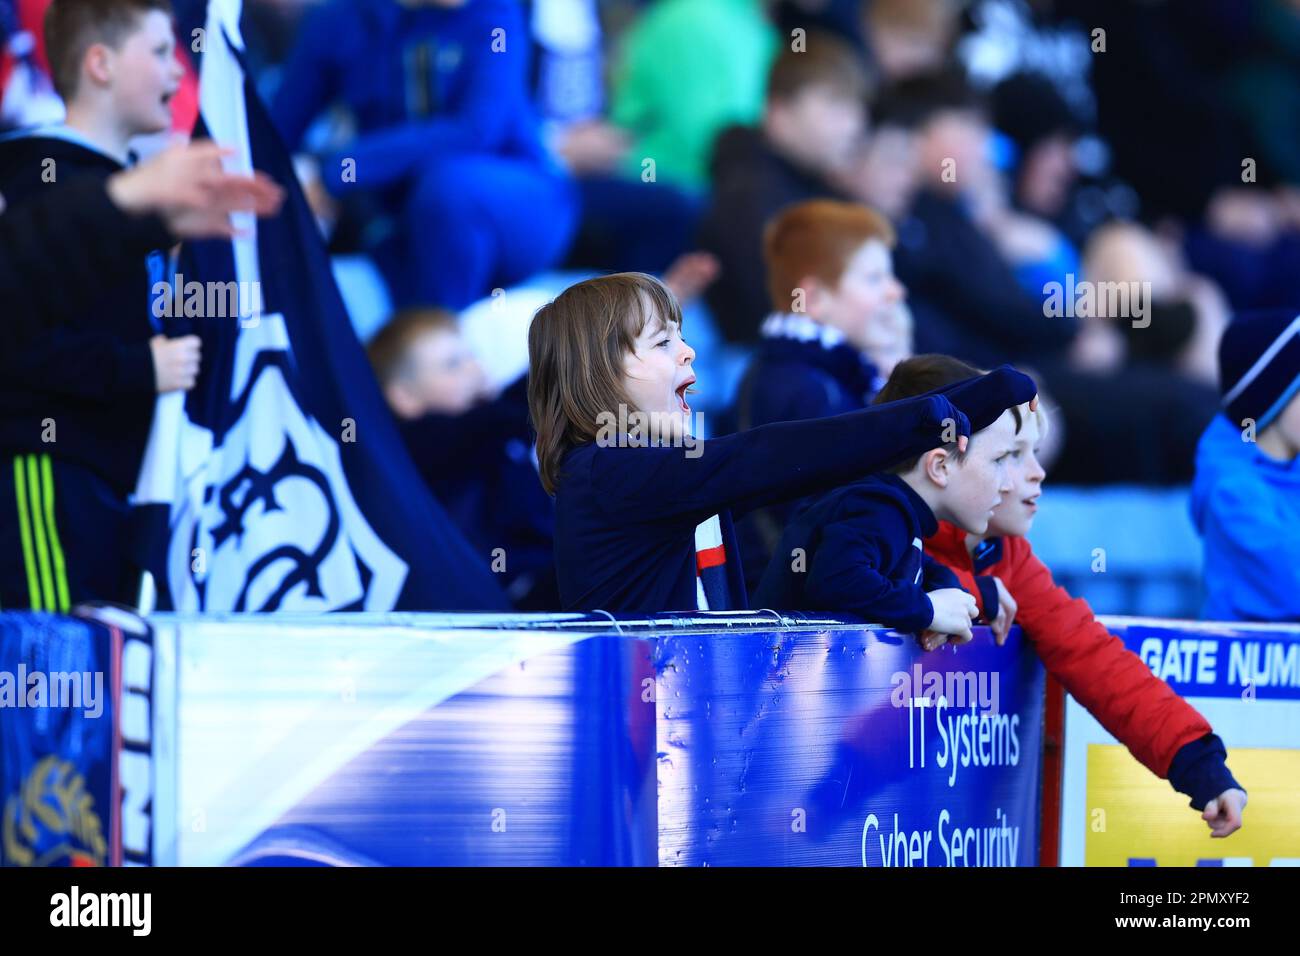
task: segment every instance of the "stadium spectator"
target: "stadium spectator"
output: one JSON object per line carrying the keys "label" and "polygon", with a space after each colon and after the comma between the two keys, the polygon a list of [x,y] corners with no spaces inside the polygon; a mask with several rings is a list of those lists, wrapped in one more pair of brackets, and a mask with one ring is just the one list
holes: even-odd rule
{"label": "stadium spectator", "polygon": [[[1146,767],[1191,798],[1193,808],[1202,810],[1214,836],[1224,837],[1240,827],[1246,795],[1225,765],[1226,749],[1205,720],[1098,622],[1086,601],[1072,597],[1053,582],[1051,572],[1034,554],[1026,536],[1034,520],[1045,474],[1037,454],[1047,426],[1046,412],[1040,407],[1024,417],[1008,462],[1010,489],[993,511],[986,530],[975,534],[946,520],[923,543],[933,557],[951,569],[966,590],[977,597],[981,617],[994,622],[995,638],[1001,645],[1012,622],[1018,622],[1048,671]],[[945,356],[920,357],[900,367],[883,397],[902,398],[951,385],[968,375],[969,367]]]}
{"label": "stadium spectator", "polygon": [[434,303],[458,310],[488,293],[494,286],[515,283],[559,262],[569,247],[578,211],[573,182],[544,149],[528,88],[529,35],[519,4],[505,0],[438,0],[424,5],[388,0],[332,0],[307,16],[273,103],[273,115],[290,149],[300,146],[310,123],[327,107],[340,102],[352,116],[357,135],[320,155],[320,183],[332,198],[362,193],[388,218],[392,231],[373,241],[375,254],[398,303]]}
{"label": "stadium spectator", "polygon": [[[787,207],[767,224],[764,235],[764,254],[772,312],[762,325],[760,342],[737,390],[736,424],[742,430],[774,422],[821,418],[867,407],[896,362],[910,350],[910,330],[905,319],[904,290],[892,274],[893,229],[883,217],[862,205],[832,200],[812,200]],[[756,587],[796,502],[757,509],[736,523],[747,584]]]}
{"label": "stadium spectator", "polygon": [[[971,421],[972,435],[964,450],[953,440],[897,465],[888,472],[871,475],[828,493],[816,500],[789,523],[754,596],[758,606],[780,609],[800,608],[855,614],[871,622],[916,634],[923,648],[930,651],[948,641],[969,642],[977,605],[972,595],[963,590],[952,572],[924,553],[920,540],[936,533],[938,520],[950,521],[977,534],[985,532],[992,510],[1010,488],[1007,463],[1028,407],[991,408]],[[979,377],[978,370],[944,356],[917,356],[898,364],[889,382],[908,379],[914,367],[937,361],[954,362],[968,386],[953,383],[947,394],[960,403],[959,394]],[[882,404],[896,399],[888,382],[876,398]],[[1002,634],[1010,627],[1009,619],[996,623]]]}
{"label": "stadium spectator", "polygon": [[1224,409],[1208,426],[1198,448],[1192,504],[1193,517],[1205,544],[1204,580],[1206,596],[1202,617],[1212,620],[1300,622],[1300,548],[1294,530],[1300,514],[1300,315],[1293,309],[1242,317],[1231,323],[1223,337],[1219,352]]}
{"label": "stadium spectator", "polygon": [[602,24],[597,0],[531,0],[527,4],[535,49],[534,94],[549,146],[575,178],[580,204],[579,225],[565,265],[577,269],[663,273],[693,242],[702,203],[694,191],[679,186],[668,177],[648,176],[634,161],[631,135],[607,119]]}
{"label": "stadium spectator", "polygon": [[385,398],[398,421],[400,433],[418,469],[443,508],[491,570],[500,574],[507,595],[519,610],[555,610],[558,606],[553,559],[553,505],[539,484],[533,459],[525,377],[492,396],[481,368],[461,336],[455,316],[442,310],[412,308],[398,313],[369,341],[368,353]]}
{"label": "stadium spectator", "polygon": [[59,189],[36,196],[16,209],[9,209],[0,194],[0,301],[6,302],[4,334],[10,347],[19,348],[89,307],[99,295],[101,276],[129,270],[151,250],[164,247],[181,238],[229,238],[233,233],[230,211],[253,211],[262,216],[276,213],[283,192],[260,172],[253,178],[226,173],[219,160],[223,150],[209,141],[187,145],[173,145],[135,167],[102,180],[84,176]]}
{"label": "stadium spectator", "polygon": [[698,189],[707,185],[709,160],[718,131],[733,123],[752,124],[762,114],[765,78],[782,42],[765,16],[763,0],[654,0],[624,33],[614,72],[610,120],[631,133],[633,143],[624,163],[628,173],[638,178],[651,172],[659,179]]}
{"label": "stadium spectator", "polygon": [[767,221],[785,205],[813,198],[840,196],[827,177],[845,169],[853,160],[865,128],[867,80],[864,68],[852,49],[830,34],[808,34],[805,49],[787,51],[777,59],[770,73],[761,126],[732,126],[719,135],[711,163],[713,194],[700,228],[700,247],[718,256],[720,277],[706,292],[707,301],[724,336],[732,342],[752,342],[757,338],[760,322],[771,309],[762,264],[762,230]]}
{"label": "stadium spectator", "polygon": [[1019,218],[1013,220],[998,197],[1003,185],[988,156],[990,128],[982,103],[954,73],[915,77],[886,92],[887,109],[897,122],[914,130],[921,183],[909,214],[899,225],[899,242],[895,255],[899,276],[910,291],[916,323],[917,350],[953,354],[988,366],[1004,360],[1036,360],[1062,355],[1076,334],[1076,322],[1071,316],[1045,317],[1040,298],[1028,292],[1018,275],[1017,266],[1003,251],[1008,246],[1023,250],[1022,260],[1040,262],[1052,256],[1052,238]]}
{"label": "stadium spectator", "polygon": [[885,104],[879,102],[872,108],[870,133],[847,167],[834,177],[839,189],[848,196],[877,210],[893,223],[900,220],[909,209],[919,184],[917,172],[916,141],[912,131],[894,120],[890,114],[882,109]]}
{"label": "stadium spectator", "polygon": [[918,75],[932,73],[950,62],[953,44],[957,36],[963,4],[957,0],[867,0],[861,4],[863,29],[866,38],[870,62],[883,83],[890,84]]}
{"label": "stadium spectator", "polygon": [[[99,276],[95,306],[72,316],[21,349],[6,350],[0,364],[0,450],[4,458],[0,498],[17,509],[14,520],[4,522],[5,564],[0,600],[3,606],[65,611],[74,603],[92,599],[131,602],[139,585],[123,552],[129,495],[137,479],[157,393],[192,388],[199,370],[199,337],[168,338],[157,331],[148,307],[155,282],[165,278],[160,252],[115,274]],[[67,108],[67,123],[15,135],[0,143],[0,191],[12,207],[85,176],[103,180],[126,167],[130,138],[167,129],[171,121],[170,101],[180,82],[168,0],[53,0],[45,18],[46,48],[55,85]]]}

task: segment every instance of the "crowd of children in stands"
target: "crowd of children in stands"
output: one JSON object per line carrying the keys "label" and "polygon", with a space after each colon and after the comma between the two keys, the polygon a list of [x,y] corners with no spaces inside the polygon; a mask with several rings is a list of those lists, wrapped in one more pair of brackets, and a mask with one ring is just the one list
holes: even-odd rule
{"label": "crowd of children in stands", "polygon": [[[987,620],[1001,639],[1018,620],[1050,669],[1155,772],[1169,777],[1221,834],[1238,826],[1244,799],[1209,728],[1059,587],[1026,544],[1046,470],[1059,482],[1194,483],[1195,522],[1205,537],[1208,617],[1296,621],[1300,560],[1291,529],[1300,509],[1300,169],[1294,135],[1300,13],[1280,0],[1151,4],[932,0],[622,0],[246,0],[250,63],[287,146],[302,153],[305,184],[333,249],[366,252],[379,267],[400,310],[368,345],[374,369],[420,472],[486,564],[497,547],[511,553],[509,594],[519,607],[641,612],[762,606],[850,613],[916,634],[927,649],[968,639],[972,620]],[[146,262],[106,283],[94,321],[82,314],[0,360],[2,606],[62,608],[83,597],[130,599],[123,563],[104,560],[119,532],[155,392],[192,386],[200,358],[197,340],[158,337],[145,310]],[[64,122],[0,140],[0,194],[17,206],[43,187],[42,160],[56,156],[61,175],[111,176],[128,164],[128,140],[167,129],[191,66],[173,46],[202,16],[202,4],[161,0],[26,0],[5,10],[4,117],[33,116],[43,73],[67,108]],[[499,289],[559,267],[608,274],[572,284],[533,318],[527,376],[494,394],[461,337],[455,313]],[[686,455],[696,360],[679,300],[699,299],[692,310],[748,361],[734,394],[715,404],[703,453]],[[1049,288],[1133,289],[1121,308],[1049,308]],[[605,417],[621,408],[651,416],[649,433],[608,435]],[[1233,56],[1205,39],[1225,35],[1260,57]],[[63,431],[53,451],[39,437],[53,410]],[[1132,693],[1159,732],[1114,702]]]}

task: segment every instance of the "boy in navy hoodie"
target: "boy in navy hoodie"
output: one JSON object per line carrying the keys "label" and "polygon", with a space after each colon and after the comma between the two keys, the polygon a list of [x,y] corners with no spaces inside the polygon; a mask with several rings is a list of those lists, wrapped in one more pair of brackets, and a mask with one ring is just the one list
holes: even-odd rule
{"label": "boy in navy hoodie", "polygon": [[577,283],[537,312],[529,332],[529,399],[543,486],[556,496],[556,565],[564,609],[651,613],[660,611],[744,609],[748,596],[738,565],[731,513],[834,488],[951,439],[963,448],[974,421],[986,426],[1006,408],[1033,400],[1037,391],[1031,379],[1007,367],[937,393],[812,421],[777,423],[704,442],[694,437],[687,394],[694,382],[694,351],[681,339],[681,309],[659,281],[641,274],[617,274]]}
{"label": "boy in navy hoodie", "polygon": [[[891,250],[896,239],[889,221],[873,210],[860,204],[827,199],[806,201],[787,207],[767,224],[762,244],[772,313],[763,323],[760,340],[737,392],[736,423],[741,430],[775,422],[820,418],[865,408],[885,381],[894,364],[910,352],[910,336],[903,299],[906,291],[893,274]],[[758,584],[790,515],[801,505],[796,501],[758,509],[736,524],[746,581],[751,588]]]}
{"label": "boy in navy hoodie", "polygon": [[[975,599],[960,587],[954,574],[924,553],[921,541],[935,533],[942,519],[974,533],[983,533],[994,510],[1011,487],[1007,466],[1021,422],[1020,409],[1011,404],[972,421],[973,436],[963,452],[950,435],[945,443],[899,465],[890,472],[872,475],[822,496],[790,523],[753,599],[758,606],[777,609],[806,609],[853,613],[880,625],[918,634],[927,651],[943,644],[950,637],[961,643],[971,639],[971,620],[978,615]],[[910,364],[932,360],[928,355],[902,361],[895,372],[905,374]],[[978,381],[976,368],[965,366],[965,381]],[[891,401],[888,383],[876,401]]]}
{"label": "boy in navy hoodie", "polygon": [[[7,519],[0,523],[0,606],[63,611],[82,600],[134,601],[137,583],[122,551],[128,496],[136,483],[157,392],[193,387],[200,359],[197,336],[170,339],[156,333],[150,317],[151,275],[143,258],[134,270],[102,269],[94,308],[64,316],[58,327],[0,356],[0,505]],[[53,0],[45,20],[46,43],[55,85],[67,104],[67,122],[0,141],[0,192],[13,208],[86,176],[103,180],[125,168],[130,137],[166,130],[171,120],[169,103],[182,74],[175,60],[170,8],[166,0]]]}

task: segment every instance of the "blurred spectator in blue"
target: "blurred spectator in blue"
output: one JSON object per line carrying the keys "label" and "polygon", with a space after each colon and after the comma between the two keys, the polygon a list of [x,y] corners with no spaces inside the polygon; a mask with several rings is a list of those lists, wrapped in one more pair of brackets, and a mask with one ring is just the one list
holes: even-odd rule
{"label": "blurred spectator in blue", "polygon": [[757,341],[760,323],[771,310],[762,257],[762,229],[774,213],[790,204],[819,197],[840,198],[843,192],[829,177],[844,173],[857,156],[865,129],[868,82],[864,65],[851,48],[831,34],[808,33],[805,48],[787,51],[773,64],[760,126],[731,126],[718,136],[711,165],[713,195],[700,227],[700,246],[718,257],[721,275],[705,294],[723,335],[732,342]]}
{"label": "blurred spectator in blue", "polygon": [[452,308],[463,308],[499,285],[513,284],[559,262],[567,251],[578,213],[572,178],[552,161],[543,145],[528,89],[530,37],[520,4],[507,0],[333,0],[307,15],[273,103],[273,114],[289,147],[298,148],[311,122],[328,106],[341,103],[355,127],[356,136],[320,155],[320,191],[313,193],[318,211],[330,199],[364,192],[392,222],[392,232],[369,238],[397,302],[433,302]]}

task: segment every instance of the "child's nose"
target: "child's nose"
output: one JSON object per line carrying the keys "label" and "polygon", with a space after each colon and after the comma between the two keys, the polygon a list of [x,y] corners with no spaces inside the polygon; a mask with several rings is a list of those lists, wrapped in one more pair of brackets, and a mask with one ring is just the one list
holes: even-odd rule
{"label": "child's nose", "polygon": [[906,287],[896,278],[891,278],[891,282],[888,297],[891,302],[898,302],[904,299],[906,295]]}
{"label": "child's nose", "polygon": [[692,364],[696,355],[695,350],[683,341],[682,348],[679,358],[680,364]]}

